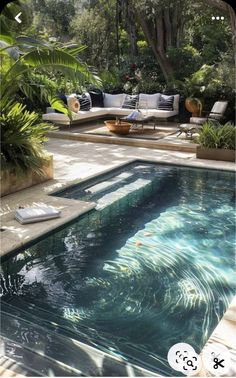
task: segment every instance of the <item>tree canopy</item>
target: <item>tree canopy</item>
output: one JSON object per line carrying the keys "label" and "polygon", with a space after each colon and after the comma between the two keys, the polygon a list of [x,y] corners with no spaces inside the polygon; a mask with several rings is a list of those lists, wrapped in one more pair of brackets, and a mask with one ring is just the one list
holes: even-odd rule
{"label": "tree canopy", "polygon": [[84,61],[98,73],[103,81],[104,89],[112,91],[124,90],[128,92],[146,91],[151,93],[158,90],[183,89],[183,94],[191,93],[193,85],[198,88],[198,94],[221,96],[232,95],[234,88],[233,84],[235,57],[235,14],[232,8],[222,0],[82,0],[28,0],[24,3],[31,11],[31,22],[25,24],[25,29],[21,29],[21,34],[42,38],[47,41],[52,41],[57,44],[80,45],[87,46],[84,50],[80,52],[80,59]]}

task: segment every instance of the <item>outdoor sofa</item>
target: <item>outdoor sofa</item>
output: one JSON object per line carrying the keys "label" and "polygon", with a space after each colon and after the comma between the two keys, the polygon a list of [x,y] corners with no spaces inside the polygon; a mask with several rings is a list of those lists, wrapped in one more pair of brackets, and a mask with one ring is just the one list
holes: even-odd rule
{"label": "outdoor sofa", "polygon": [[[144,116],[151,116],[161,120],[166,120],[179,114],[179,94],[169,96],[158,93],[152,94],[145,94],[141,93],[135,96],[128,95],[123,93],[119,94],[114,94],[102,93],[103,101],[97,106],[99,102],[93,101],[94,97],[87,94],[86,95],[91,103],[91,106],[86,108],[84,111],[82,106],[77,113],[72,111],[72,122],[67,115],[56,112],[51,108],[47,108],[47,113],[42,116],[44,121],[48,121],[58,125],[68,125],[80,123],[82,121],[87,121],[100,118],[119,117],[124,117],[129,115],[137,107]],[[72,97],[77,96],[74,94],[67,97],[67,101]],[[81,105],[83,102],[85,97],[80,96],[79,101],[82,100]]]}

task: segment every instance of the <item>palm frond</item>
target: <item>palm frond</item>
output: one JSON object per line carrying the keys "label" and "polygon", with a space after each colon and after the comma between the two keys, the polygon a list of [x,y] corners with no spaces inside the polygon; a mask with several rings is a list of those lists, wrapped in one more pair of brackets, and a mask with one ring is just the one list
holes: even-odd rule
{"label": "palm frond", "polygon": [[65,114],[72,120],[72,113],[69,109],[63,102],[62,100],[57,97],[49,97],[49,101],[52,108],[61,112]]}
{"label": "palm frond", "polygon": [[41,173],[41,169],[42,161],[45,160],[45,154],[42,147],[42,142],[47,140],[46,135],[48,131],[53,129],[54,127],[47,123],[41,123],[38,113],[27,111],[23,105],[18,103],[9,102],[4,104],[4,107],[0,117],[1,125],[1,165],[2,169],[6,169],[10,167],[14,167],[18,173],[22,173],[31,170]]}
{"label": "palm frond", "polygon": [[61,49],[55,49],[53,50],[33,50],[28,53],[24,54],[22,58],[15,62],[6,74],[2,84],[2,90],[6,89],[7,86],[11,85],[11,81],[24,74],[28,70],[33,68],[36,69],[44,68],[45,69],[50,70],[50,72],[60,72],[69,78],[73,78],[73,75],[81,80],[100,86],[101,82],[98,76],[92,74],[87,67],[87,66],[79,61],[74,57]]}

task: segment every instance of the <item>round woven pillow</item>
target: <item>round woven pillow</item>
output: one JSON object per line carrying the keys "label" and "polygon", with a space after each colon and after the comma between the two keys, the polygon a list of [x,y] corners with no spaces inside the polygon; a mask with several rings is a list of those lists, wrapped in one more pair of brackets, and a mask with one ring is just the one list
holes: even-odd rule
{"label": "round woven pillow", "polygon": [[74,97],[68,97],[67,101],[68,107],[70,110],[76,113],[80,110],[80,104],[78,100]]}

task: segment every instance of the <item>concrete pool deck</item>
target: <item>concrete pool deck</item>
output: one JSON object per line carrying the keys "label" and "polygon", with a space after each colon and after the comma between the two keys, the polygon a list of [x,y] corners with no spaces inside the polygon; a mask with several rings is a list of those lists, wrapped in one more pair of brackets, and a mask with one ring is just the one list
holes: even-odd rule
{"label": "concrete pool deck", "polygon": [[[78,182],[89,177],[94,176],[105,171],[136,159],[140,159],[157,162],[161,162],[194,167],[210,168],[214,169],[234,171],[235,167],[234,163],[217,161],[203,160],[196,159],[195,153],[191,152],[176,151],[127,146],[122,145],[93,143],[75,140],[71,140],[52,138],[45,146],[48,152],[52,153],[54,157],[54,179],[49,181],[4,197],[1,199],[1,227],[3,231],[1,234],[1,256],[5,255],[12,250],[23,246],[48,232],[53,230],[74,219],[85,212],[93,208],[95,204],[86,202],[73,200],[51,196],[49,194]],[[61,218],[54,219],[49,221],[25,225],[19,224],[14,218],[15,210],[20,206],[39,206],[43,204],[49,205],[61,210],[62,214]],[[209,340],[215,340],[215,335],[220,343],[232,346],[233,353],[236,354],[236,347],[233,334],[236,334],[236,321],[229,320],[224,317],[219,324]],[[236,310],[235,305],[232,309],[235,318]]]}

